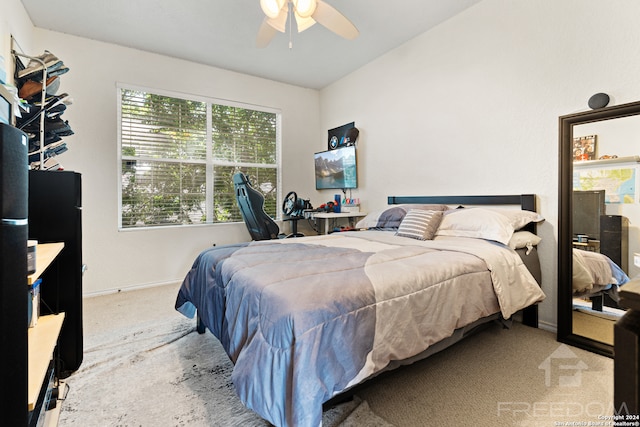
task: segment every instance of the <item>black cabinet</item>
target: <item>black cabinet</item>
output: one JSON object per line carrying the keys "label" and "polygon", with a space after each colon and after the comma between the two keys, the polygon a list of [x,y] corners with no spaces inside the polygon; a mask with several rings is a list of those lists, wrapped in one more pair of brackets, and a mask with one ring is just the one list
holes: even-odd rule
{"label": "black cabinet", "polygon": [[83,263],[82,258],[81,177],[79,173],[68,171],[35,171],[29,171],[29,239],[36,239],[40,243],[63,242],[64,248],[56,260],[55,264],[42,275],[43,280],[40,292],[41,302],[41,314],[55,314],[64,312],[66,317],[63,325],[54,359],[56,372],[59,378],[65,378],[79,368],[83,358],[82,293],[82,285]]}
{"label": "black cabinet", "polygon": [[600,218],[600,252],[607,256],[623,270],[627,273],[629,272],[628,267],[629,254],[628,249],[628,231],[629,223],[628,218],[618,215],[602,215]]}

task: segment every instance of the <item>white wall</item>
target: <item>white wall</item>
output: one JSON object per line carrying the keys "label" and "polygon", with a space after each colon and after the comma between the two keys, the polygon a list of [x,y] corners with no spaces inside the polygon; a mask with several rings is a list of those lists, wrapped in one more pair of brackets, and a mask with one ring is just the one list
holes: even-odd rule
{"label": "white wall", "polygon": [[443,24],[379,58],[321,92],[322,130],[353,120],[361,131],[358,146],[360,166],[358,195],[367,209],[382,207],[388,195],[433,195],[534,193],[538,195],[538,208],[547,220],[538,228],[543,240],[539,248],[543,267],[543,288],[548,297],[540,309],[541,322],[556,325],[558,174],[558,116],[588,109],[588,97],[599,92],[609,93],[616,104],[640,100],[640,28],[637,24],[640,3],[635,0],[616,0],[604,2],[599,0],[484,0]]}
{"label": "white wall", "polygon": [[[4,57],[7,76],[7,81],[11,82],[14,69],[13,61],[11,51],[14,48],[19,51],[19,47],[30,50],[32,41],[33,26],[20,0],[0,0],[0,55]],[[12,46],[11,36],[13,35],[18,40],[20,40],[20,46]]]}
{"label": "white wall", "polygon": [[68,92],[74,101],[63,115],[76,134],[65,139],[70,150],[58,157],[65,169],[80,172],[83,178],[83,258],[89,269],[84,276],[84,294],[92,294],[133,287],[141,287],[182,280],[199,252],[213,243],[220,244],[250,240],[245,224],[213,225],[190,228],[181,227],[135,231],[118,231],[117,162],[117,82],[231,100],[280,109],[283,115],[282,131],[283,139],[283,192],[295,186],[302,193],[313,190],[313,177],[297,160],[304,157],[312,165],[313,147],[309,142],[319,134],[319,92],[278,83],[211,67],[40,29],[35,29],[32,55],[38,55],[46,48],[62,59],[71,71],[61,76],[60,92]]}

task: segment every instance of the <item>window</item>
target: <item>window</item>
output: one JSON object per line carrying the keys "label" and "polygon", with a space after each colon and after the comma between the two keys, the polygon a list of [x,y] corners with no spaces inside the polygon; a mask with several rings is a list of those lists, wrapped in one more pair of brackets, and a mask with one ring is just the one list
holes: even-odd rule
{"label": "window", "polygon": [[181,95],[153,93],[144,89],[120,86],[119,106],[120,132],[119,138],[120,184],[120,228],[133,228],[231,222],[243,221],[236,202],[232,176],[239,171],[248,174],[256,188],[265,195],[265,211],[275,219],[278,211],[280,118],[280,112],[252,106]]}

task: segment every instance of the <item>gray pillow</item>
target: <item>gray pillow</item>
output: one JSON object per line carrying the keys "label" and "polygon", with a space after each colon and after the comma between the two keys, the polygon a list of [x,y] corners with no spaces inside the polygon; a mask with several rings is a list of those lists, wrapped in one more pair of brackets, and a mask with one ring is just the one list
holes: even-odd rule
{"label": "gray pillow", "polygon": [[421,240],[432,240],[442,219],[443,213],[442,211],[411,209],[404,217],[397,231],[396,235]]}

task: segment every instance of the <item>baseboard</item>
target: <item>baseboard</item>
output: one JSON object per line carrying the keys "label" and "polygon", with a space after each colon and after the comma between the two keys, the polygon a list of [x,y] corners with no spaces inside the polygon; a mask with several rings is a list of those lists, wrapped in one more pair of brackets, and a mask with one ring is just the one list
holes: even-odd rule
{"label": "baseboard", "polygon": [[118,293],[138,290],[169,285],[176,285],[182,282],[183,279],[176,279],[170,281],[149,283],[147,284],[133,285],[125,287],[113,289],[109,289],[95,292],[82,293],[84,298],[106,295]]}
{"label": "baseboard", "polygon": [[542,321],[539,321],[538,327],[540,328],[538,329],[542,329],[550,332],[557,333],[557,325],[555,324],[550,323]]}

